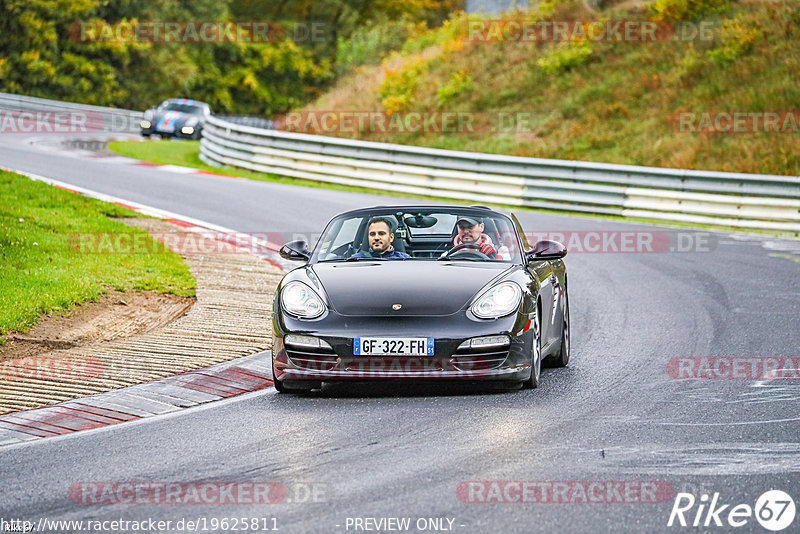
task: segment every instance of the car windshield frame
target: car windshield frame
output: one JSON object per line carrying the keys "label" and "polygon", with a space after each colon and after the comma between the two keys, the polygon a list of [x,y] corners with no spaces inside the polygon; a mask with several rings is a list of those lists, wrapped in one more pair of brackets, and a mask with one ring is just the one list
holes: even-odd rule
{"label": "car windshield frame", "polygon": [[159,108],[160,111],[177,111],[188,114],[193,115],[205,115],[205,108],[194,104],[166,103]]}
{"label": "car windshield frame", "polygon": [[[408,216],[432,214],[437,215],[447,214],[452,216],[452,223],[446,233],[428,233],[406,226],[406,231],[411,234],[411,246],[414,247],[414,239],[434,240],[438,238],[443,244],[452,240],[455,223],[458,217],[464,216],[482,219],[494,219],[497,233],[510,232],[513,236],[513,245],[507,248],[510,257],[506,259],[480,259],[466,254],[443,258],[439,255],[411,257],[411,261],[430,261],[447,260],[463,262],[477,262],[491,264],[500,263],[505,265],[522,263],[524,258],[524,248],[514,221],[508,215],[485,208],[471,207],[427,206],[394,206],[356,210],[340,214],[330,220],[320,235],[311,253],[308,264],[325,263],[352,262],[359,260],[369,260],[384,261],[379,258],[351,258],[358,250],[352,247],[355,242],[346,238],[334,246],[336,241],[332,233],[337,237],[346,221],[360,220],[352,239],[359,240],[363,235],[363,227],[366,221],[374,217],[386,216],[397,222],[396,214],[402,214],[404,222]],[[322,253],[332,254],[335,249],[348,244],[351,245],[351,251],[346,257],[321,257]],[[497,249],[499,244],[493,243]]]}

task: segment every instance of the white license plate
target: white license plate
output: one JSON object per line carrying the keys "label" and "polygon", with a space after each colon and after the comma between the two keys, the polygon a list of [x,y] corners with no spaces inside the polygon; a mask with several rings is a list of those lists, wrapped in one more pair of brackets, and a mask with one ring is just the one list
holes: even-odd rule
{"label": "white license plate", "polygon": [[412,356],[434,356],[434,338],[388,338],[366,337],[363,338],[354,338],[353,350],[355,356],[389,355]]}
{"label": "white license plate", "polygon": [[175,129],[176,128],[172,125],[162,125],[158,127],[157,126],[157,131],[169,133],[174,133]]}

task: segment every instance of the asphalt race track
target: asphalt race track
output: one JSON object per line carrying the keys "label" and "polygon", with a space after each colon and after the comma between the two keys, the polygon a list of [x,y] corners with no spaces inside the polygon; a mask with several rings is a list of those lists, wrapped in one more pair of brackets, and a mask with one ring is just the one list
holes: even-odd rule
{"label": "asphalt race track", "polygon": [[[742,503],[754,508],[759,495],[776,488],[800,500],[800,379],[678,379],[675,370],[679,358],[710,357],[736,359],[800,357],[800,245],[798,241],[672,228],[518,211],[527,231],[643,232],[669,238],[674,250],[569,254],[568,258],[573,353],[568,369],[543,369],[541,386],[535,390],[503,392],[466,385],[426,385],[362,384],[334,385],[307,396],[279,396],[272,388],[160,417],[0,448],[4,489],[0,497],[0,517],[4,520],[170,520],[169,532],[193,531],[177,521],[204,521],[208,531],[233,531],[233,523],[220,524],[221,518],[266,518],[257,528],[277,526],[280,532],[426,532],[440,530],[460,532],[767,532],[752,515],[737,529],[728,524],[730,509]],[[241,231],[315,234],[332,215],[350,208],[417,201],[200,175],[184,175],[151,168],[78,157],[10,135],[0,136],[0,166],[31,172]],[[284,500],[273,504],[187,502],[183,504],[86,502],[87,483],[279,482],[288,490]],[[667,526],[678,492],[691,493],[698,502],[684,514],[689,527]],[[717,494],[721,527],[703,511],[692,528],[702,495]],[[539,482],[521,503],[520,482]],[[797,533],[800,518],[784,531]],[[409,518],[407,527],[388,518]],[[657,497],[641,488],[660,488]]]}

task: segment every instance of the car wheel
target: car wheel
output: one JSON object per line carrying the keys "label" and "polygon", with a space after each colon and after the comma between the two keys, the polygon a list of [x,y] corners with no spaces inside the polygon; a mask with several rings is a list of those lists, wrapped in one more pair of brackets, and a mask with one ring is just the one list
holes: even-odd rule
{"label": "car wheel", "polygon": [[567,293],[565,291],[564,296],[564,312],[561,345],[559,353],[552,363],[557,367],[565,367],[568,365],[570,358],[570,332],[569,309]]}
{"label": "car wheel", "polygon": [[539,315],[537,311],[534,317],[532,328],[534,338],[533,343],[531,371],[531,377],[527,380],[523,382],[523,389],[532,389],[538,387],[540,381],[541,365],[542,363],[540,326]]}

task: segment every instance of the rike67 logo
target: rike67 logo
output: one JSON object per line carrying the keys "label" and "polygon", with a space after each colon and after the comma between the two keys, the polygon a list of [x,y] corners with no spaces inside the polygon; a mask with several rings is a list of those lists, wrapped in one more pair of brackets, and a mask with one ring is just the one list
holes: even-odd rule
{"label": "rike67 logo", "polygon": [[712,527],[710,526],[737,528],[750,524],[753,518],[765,529],[776,532],[784,530],[794,522],[796,511],[795,503],[790,495],[780,490],[770,490],[758,497],[754,506],[744,503],[735,505],[720,503],[720,494],[715,492],[709,501],[709,495],[703,494],[698,500],[692,493],[677,493],[667,526]]}

